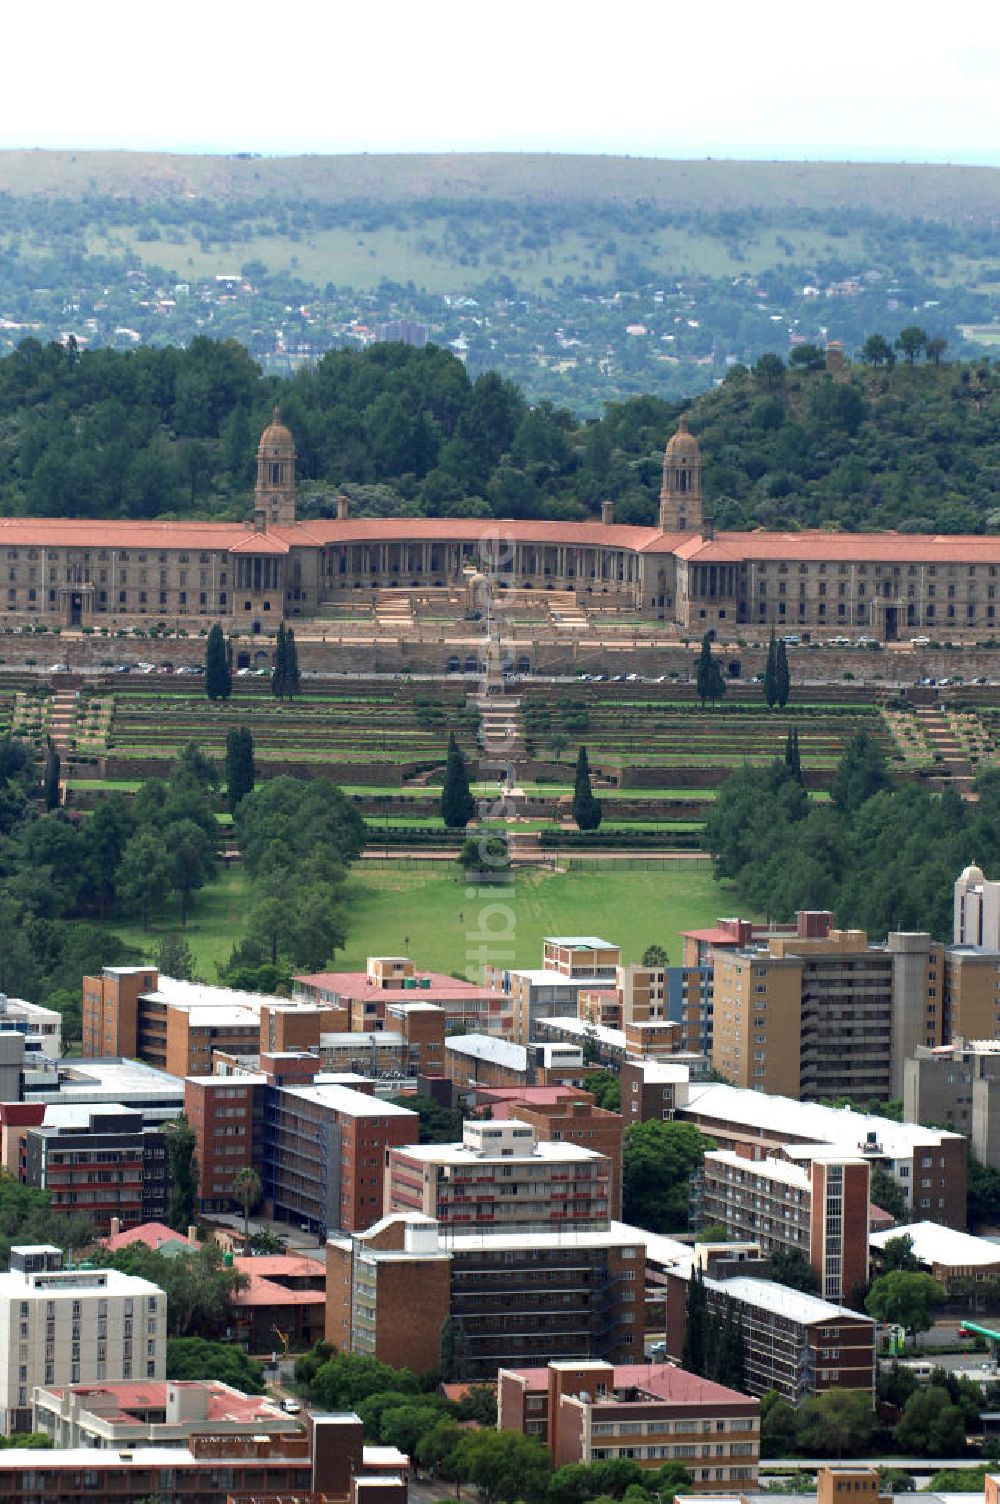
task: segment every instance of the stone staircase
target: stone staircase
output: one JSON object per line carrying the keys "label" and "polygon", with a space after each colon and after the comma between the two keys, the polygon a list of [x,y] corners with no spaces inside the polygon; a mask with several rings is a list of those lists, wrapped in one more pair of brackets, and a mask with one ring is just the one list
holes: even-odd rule
{"label": "stone staircase", "polygon": [[72,688],[56,690],[52,701],[49,725],[49,735],[61,757],[69,750],[73,735],[77,695],[78,691]]}
{"label": "stone staircase", "polygon": [[379,626],[395,631],[410,629],[415,625],[409,593],[385,589],[379,591],[374,604],[374,613]]}
{"label": "stone staircase", "polygon": [[590,623],[586,612],[580,605],[574,591],[554,591],[545,596],[552,624],[558,629],[573,631],[588,630]]}
{"label": "stone staircase", "polygon": [[950,787],[971,803],[977,797],[974,790],[975,769],[962,752],[960,743],[953,729],[939,707],[935,706],[917,706],[916,713],[934,753],[940,758],[942,773],[927,780],[931,787],[939,789]]}
{"label": "stone staircase", "polygon": [[470,703],[474,704],[479,713],[480,719],[478,738],[481,751],[485,758],[490,761],[515,763],[526,758],[524,728],[520,712],[520,699],[502,694],[470,696]]}

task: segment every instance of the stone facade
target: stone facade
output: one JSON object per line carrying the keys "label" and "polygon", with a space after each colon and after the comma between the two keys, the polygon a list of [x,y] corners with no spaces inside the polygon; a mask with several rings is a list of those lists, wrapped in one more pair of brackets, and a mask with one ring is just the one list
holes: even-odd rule
{"label": "stone facade", "polygon": [[683,420],[666,447],[658,527],[615,524],[612,503],[603,503],[600,522],[431,518],[352,518],[342,497],[335,517],[300,521],[296,515],[296,453],[293,437],[276,412],[260,441],[252,518],[245,523],[106,521],[48,518],[0,518],[0,624],[44,623],[72,627],[215,620],[249,632],[265,632],[283,618],[321,618],[330,607],[374,599],[372,591],[438,591],[453,601],[476,570],[488,569],[500,591],[570,591],[583,602],[628,608],[698,635],[747,627],[896,639],[915,633],[934,638],[995,629],[1000,568],[1000,538],[827,531],[719,533],[703,512],[701,448]]}

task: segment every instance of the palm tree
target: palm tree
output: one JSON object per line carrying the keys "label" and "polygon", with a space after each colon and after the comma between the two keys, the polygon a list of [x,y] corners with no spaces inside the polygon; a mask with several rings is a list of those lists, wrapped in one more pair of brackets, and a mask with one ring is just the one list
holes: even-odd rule
{"label": "palm tree", "polygon": [[259,1201],[262,1193],[262,1183],[259,1174],[250,1165],[239,1169],[233,1177],[233,1194],[243,1209],[245,1221],[245,1251],[249,1253],[249,1213]]}

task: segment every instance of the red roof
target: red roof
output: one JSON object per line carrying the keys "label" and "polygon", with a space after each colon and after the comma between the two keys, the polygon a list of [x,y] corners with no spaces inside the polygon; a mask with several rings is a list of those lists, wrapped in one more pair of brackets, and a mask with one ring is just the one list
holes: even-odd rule
{"label": "red roof", "polygon": [[564,1085],[556,1084],[544,1086],[528,1086],[512,1088],[476,1088],[475,1094],[477,1105],[488,1104],[494,1108],[494,1117],[505,1118],[509,1105],[518,1104],[543,1106],[556,1105],[566,1101],[581,1100],[581,1090]]}
{"label": "red roof", "polygon": [[265,1278],[313,1278],[326,1280],[326,1265],[323,1260],[303,1255],[276,1254],[251,1256],[234,1255],[234,1266],[244,1273]]}
{"label": "red roof", "polygon": [[[218,1381],[211,1380],[163,1381],[150,1380],[102,1384],[80,1384],[47,1389],[48,1393],[61,1397],[68,1393],[79,1398],[85,1407],[92,1407],[103,1417],[119,1423],[142,1424],[141,1418],[132,1412],[165,1409],[168,1388],[205,1391],[208,1396],[206,1417],[198,1417],[198,1423],[227,1421],[248,1423],[257,1420],[273,1421],[277,1416],[275,1402],[265,1397],[246,1395]],[[117,1412],[109,1407],[117,1405]]]}
{"label": "red roof", "polygon": [[[637,1389],[654,1398],[677,1405],[743,1402],[754,1403],[748,1396],[669,1364],[646,1363],[613,1366],[613,1390]],[[523,1381],[528,1392],[548,1391],[549,1369],[533,1367],[507,1369]],[[598,1399],[597,1405],[624,1403],[611,1393],[606,1400]]]}
{"label": "red roof", "polygon": [[230,1296],[230,1304],[237,1307],[301,1306],[313,1304],[325,1305],[325,1292],[321,1290],[291,1290],[266,1278],[251,1273],[248,1285]]}
{"label": "red roof", "polygon": [[674,550],[680,558],[695,562],[784,561],[926,563],[1000,563],[1000,536],[903,533],[895,532],[850,533],[810,530],[785,533],[757,530],[750,532],[730,532],[717,534],[712,540],[689,535]]}
{"label": "red roof", "polygon": [[166,1243],[181,1243],[198,1248],[197,1240],[193,1241],[184,1233],[180,1233],[161,1223],[149,1221],[100,1240],[105,1247],[112,1251],[116,1251],[139,1241],[154,1251]]}
{"label": "red roof", "polygon": [[708,928],[686,930],[682,932],[684,938],[690,938],[707,943],[718,944],[729,944],[735,946],[739,946],[739,935],[731,928],[717,926]]}
{"label": "red roof", "polygon": [[429,982],[428,986],[417,985],[411,988],[397,987],[387,988],[371,983],[365,971],[354,972],[294,975],[293,981],[303,987],[361,1001],[383,1000],[387,1003],[433,1001],[437,995],[452,1001],[467,1001],[499,996],[488,989],[462,981],[445,974],[430,972],[414,972],[414,982]]}

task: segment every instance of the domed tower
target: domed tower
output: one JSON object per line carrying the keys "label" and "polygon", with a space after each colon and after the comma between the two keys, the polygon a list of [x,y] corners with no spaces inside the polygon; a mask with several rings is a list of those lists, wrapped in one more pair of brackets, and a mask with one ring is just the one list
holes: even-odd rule
{"label": "domed tower", "polygon": [[667,443],[664,455],[662,488],[660,495],[660,529],[665,532],[682,531],[701,533],[703,526],[702,479],[702,463],[700,447],[694,435],[690,433],[685,416],[680,417],[677,430]]}
{"label": "domed tower", "polygon": [[263,513],[267,525],[294,523],[296,515],[295,446],[291,432],[281,421],[279,405],[275,404],[272,421],[262,433],[257,454],[257,472],[254,506],[255,514]]}

